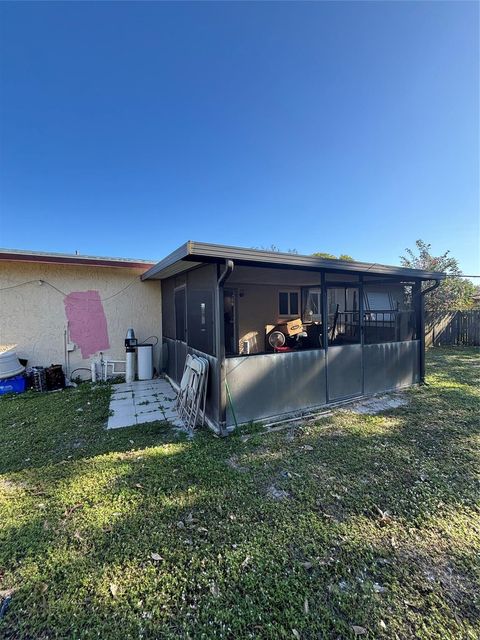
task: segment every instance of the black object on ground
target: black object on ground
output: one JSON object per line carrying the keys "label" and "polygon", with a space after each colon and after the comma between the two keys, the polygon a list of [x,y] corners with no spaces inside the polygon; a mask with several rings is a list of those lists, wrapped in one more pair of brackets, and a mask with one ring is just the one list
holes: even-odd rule
{"label": "black object on ground", "polygon": [[9,596],[6,596],[2,603],[0,607],[0,620],[3,618],[6,613],[7,610],[11,600],[11,595],[7,595]]}
{"label": "black object on ground", "polygon": [[53,364],[45,370],[47,390],[57,390],[65,388],[65,376],[61,365],[57,364],[55,365]]}

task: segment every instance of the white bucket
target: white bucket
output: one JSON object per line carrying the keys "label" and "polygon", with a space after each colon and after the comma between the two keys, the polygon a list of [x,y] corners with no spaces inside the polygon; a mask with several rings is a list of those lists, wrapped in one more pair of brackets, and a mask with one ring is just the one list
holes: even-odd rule
{"label": "white bucket", "polygon": [[137,372],[139,380],[151,380],[153,377],[153,344],[137,344]]}
{"label": "white bucket", "polygon": [[4,379],[12,377],[22,373],[26,368],[20,364],[15,351],[15,345],[7,345],[3,347],[0,344],[0,379]]}

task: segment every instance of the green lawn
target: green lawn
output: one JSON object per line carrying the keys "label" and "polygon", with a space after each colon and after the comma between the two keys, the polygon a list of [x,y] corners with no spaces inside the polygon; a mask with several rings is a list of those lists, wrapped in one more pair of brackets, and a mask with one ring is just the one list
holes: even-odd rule
{"label": "green lawn", "polygon": [[205,432],[190,440],[160,423],[108,432],[103,428],[108,415],[109,387],[83,385],[77,389],[43,395],[30,394],[0,399],[0,591],[13,590],[10,605],[0,623],[0,638],[176,638],[263,638],[342,639],[355,638],[479,639],[480,631],[479,387],[480,359],[473,349],[435,349],[428,354],[429,386],[407,390],[409,405],[373,417],[341,411],[310,424],[266,434],[252,427],[224,440]]}

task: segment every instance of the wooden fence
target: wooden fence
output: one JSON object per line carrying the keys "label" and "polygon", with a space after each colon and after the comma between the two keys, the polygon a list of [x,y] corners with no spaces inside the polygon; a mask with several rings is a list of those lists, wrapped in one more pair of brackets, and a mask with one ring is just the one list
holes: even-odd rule
{"label": "wooden fence", "polygon": [[427,347],[432,346],[443,346],[447,345],[468,346],[480,346],[480,310],[469,310],[465,311],[439,312],[426,312],[425,317],[425,343]]}

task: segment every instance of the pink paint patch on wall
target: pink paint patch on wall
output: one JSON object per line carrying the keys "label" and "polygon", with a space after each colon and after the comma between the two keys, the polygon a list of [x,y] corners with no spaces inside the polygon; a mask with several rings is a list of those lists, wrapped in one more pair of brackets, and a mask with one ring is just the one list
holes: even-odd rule
{"label": "pink paint patch on wall", "polygon": [[72,292],[65,297],[64,302],[67,319],[69,323],[70,338],[81,350],[82,358],[87,358],[99,351],[105,350],[110,347],[106,319],[101,299],[98,291],[93,290],[78,292]]}

